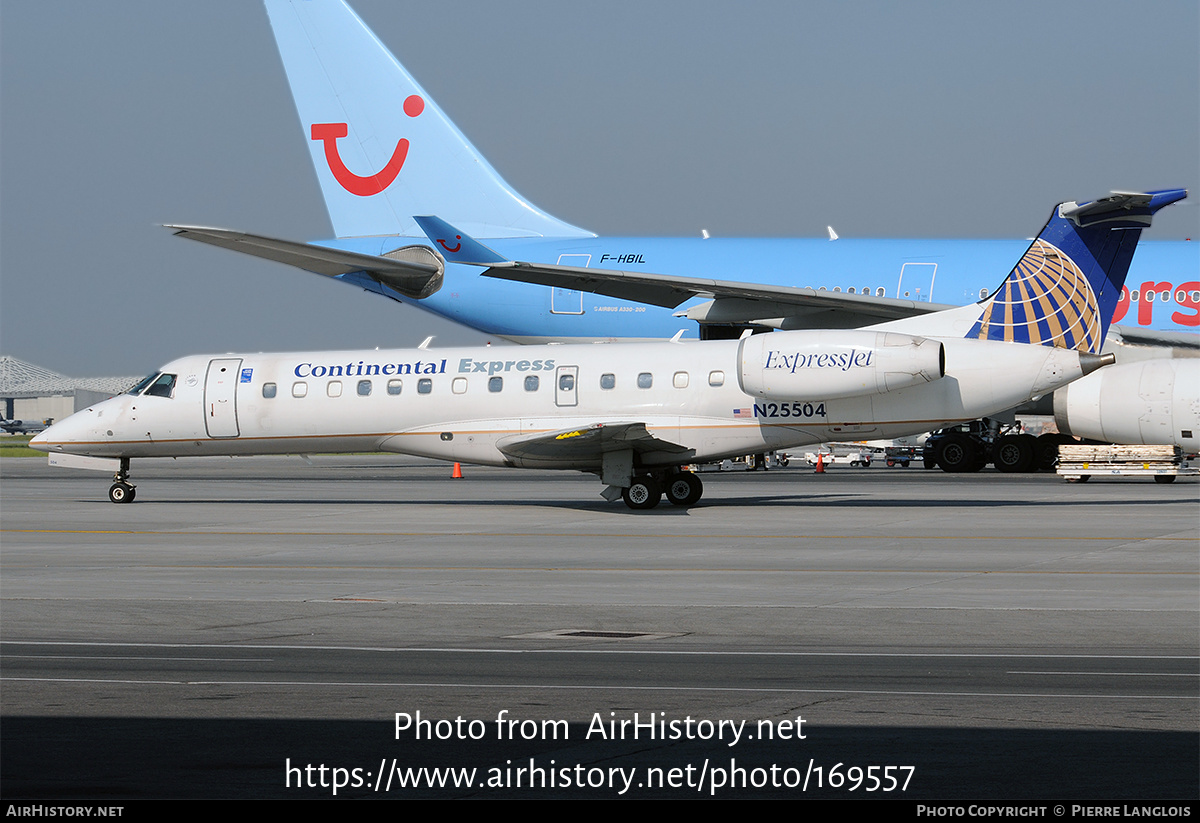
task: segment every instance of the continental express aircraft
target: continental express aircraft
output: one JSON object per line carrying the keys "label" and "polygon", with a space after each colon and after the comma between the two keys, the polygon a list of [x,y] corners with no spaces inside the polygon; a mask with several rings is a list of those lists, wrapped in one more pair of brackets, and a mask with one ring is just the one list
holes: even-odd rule
{"label": "continental express aircraft", "polygon": [[59,456],[84,456],[116,469],[110,500],[130,503],[136,492],[128,477],[131,458],[171,456],[386,451],[489,465],[578,470],[598,474],[609,501],[621,496],[632,509],[653,508],[665,493],[675,505],[693,505],[703,493],[700,479],[682,466],[743,454],[804,446],[826,440],[896,438],[999,412],[1064,385],[1115,360],[1098,353],[1141,233],[1157,209],[1186,196],[1182,189],[1058,205],[1041,233],[993,295],[981,303],[851,330],[795,330],[725,340],[479,348],[192,356],[171,362],[124,394],[77,413],[34,438],[30,445]]}

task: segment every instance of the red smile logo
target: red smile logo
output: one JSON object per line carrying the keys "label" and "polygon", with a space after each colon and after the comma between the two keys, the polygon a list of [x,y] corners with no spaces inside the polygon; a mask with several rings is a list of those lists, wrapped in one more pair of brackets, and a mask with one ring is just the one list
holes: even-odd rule
{"label": "red smile logo", "polygon": [[[391,157],[383,169],[373,175],[359,176],[350,171],[343,162],[337,148],[337,140],[348,135],[348,123],[314,123],[311,127],[311,139],[323,141],[325,156],[331,172],[342,187],[356,196],[370,196],[384,191],[396,178],[404,166],[409,148],[409,141],[405,138],[399,139]],[[410,117],[416,117],[422,113],[425,103],[419,95],[411,95],[404,101],[403,110]]]}

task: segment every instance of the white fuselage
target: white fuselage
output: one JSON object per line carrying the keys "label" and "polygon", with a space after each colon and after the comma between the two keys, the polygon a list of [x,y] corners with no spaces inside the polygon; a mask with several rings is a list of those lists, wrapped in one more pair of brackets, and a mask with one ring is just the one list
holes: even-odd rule
{"label": "white fuselage", "polygon": [[[962,339],[935,340],[944,352],[944,375],[897,374],[907,360],[888,361],[882,338],[922,341],[917,337],[841,331],[840,343],[816,332],[778,332],[769,336],[774,353],[741,341],[390,350],[197,356],[181,358],[163,367],[162,393],[120,394],[52,426],[32,444],[46,451],[103,457],[134,457],[386,451],[479,464],[514,465],[501,449],[504,441],[600,423],[639,422],[657,439],[686,447],[690,455],[642,456],[641,466],[700,461],[835,440],[893,438],[995,413],[1067,383],[1083,374],[1077,352],[1040,346]],[[806,396],[796,363],[814,368],[814,383],[828,393],[831,380],[857,396]],[[763,367],[778,369],[782,363],[791,371],[780,389],[764,389]],[[594,470],[597,466],[569,457],[539,461],[540,466]],[[884,364],[860,379],[854,369],[865,365]],[[868,357],[863,335],[881,341]]]}

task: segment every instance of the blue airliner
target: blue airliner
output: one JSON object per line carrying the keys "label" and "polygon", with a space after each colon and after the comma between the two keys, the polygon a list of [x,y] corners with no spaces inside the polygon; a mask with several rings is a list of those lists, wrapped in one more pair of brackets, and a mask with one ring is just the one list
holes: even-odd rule
{"label": "blue airliner", "polygon": [[[221,229],[171,226],[183,236],[285,263],[340,280],[516,342],[571,341],[739,336],[745,329],[851,328],[983,300],[995,286],[994,273],[1021,257],[1030,240],[901,240],[601,237],[553,217],[528,202],[504,180],[350,8],[339,0],[266,0],[267,9],[337,239],[305,243]],[[1113,321],[1123,339],[1195,348],[1200,340],[1200,248],[1193,242],[1147,242],[1140,245]]]}

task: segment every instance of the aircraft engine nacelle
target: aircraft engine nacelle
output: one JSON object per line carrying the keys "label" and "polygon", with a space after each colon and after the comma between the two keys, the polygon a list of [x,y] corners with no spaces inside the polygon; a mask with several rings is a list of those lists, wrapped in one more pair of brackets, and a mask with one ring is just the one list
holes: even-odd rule
{"label": "aircraft engine nacelle", "polygon": [[743,340],[739,348],[739,384],[747,394],[774,400],[834,399],[884,393],[927,383],[942,378],[945,373],[945,357],[942,344],[935,340],[896,333],[828,330],[779,332],[751,336]]}
{"label": "aircraft engine nacelle", "polygon": [[1054,394],[1054,411],[1056,424],[1061,432],[1100,441],[1126,445],[1177,445],[1189,452],[1200,450],[1200,358],[1139,360],[1108,367],[1057,390]]}

